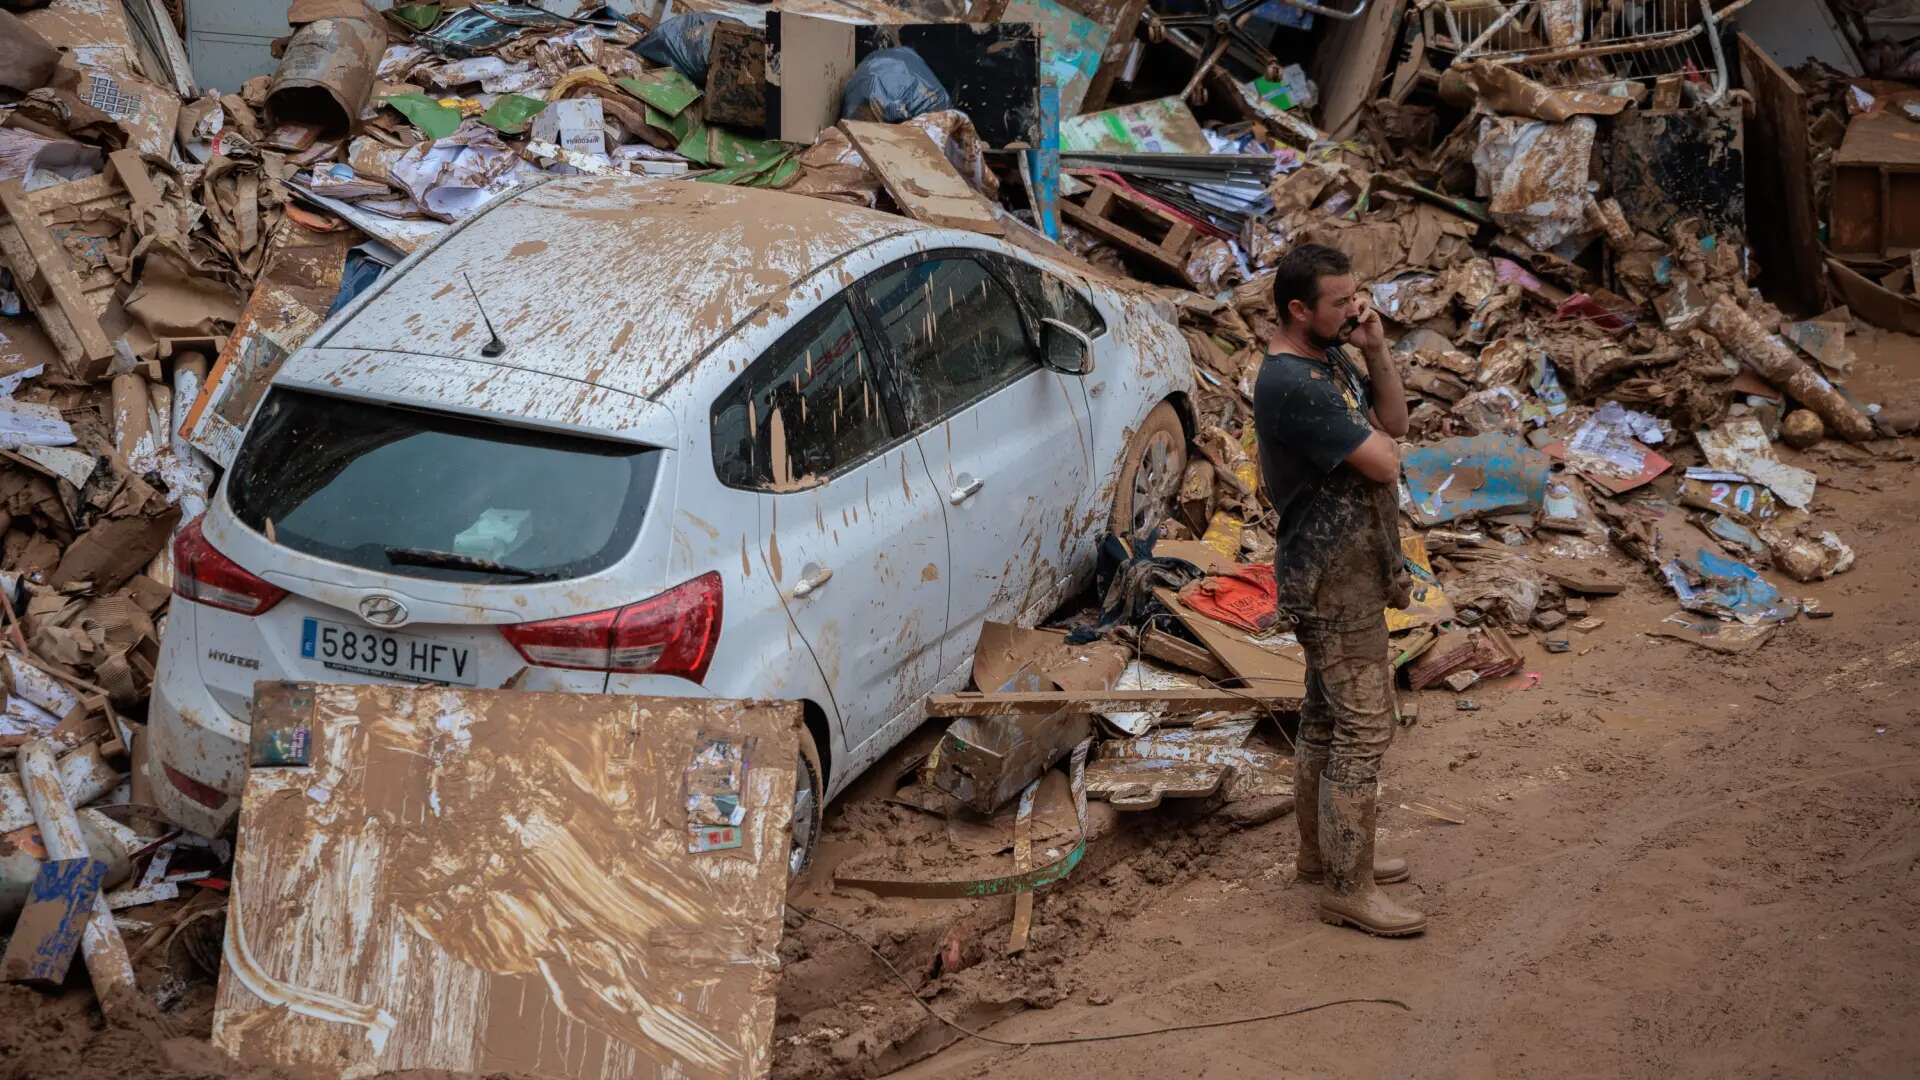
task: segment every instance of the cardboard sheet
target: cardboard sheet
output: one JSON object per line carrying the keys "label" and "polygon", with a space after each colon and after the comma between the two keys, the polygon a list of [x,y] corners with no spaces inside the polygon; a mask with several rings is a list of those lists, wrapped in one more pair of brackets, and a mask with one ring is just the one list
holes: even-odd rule
{"label": "cardboard sheet", "polygon": [[242,1062],[319,1076],[368,1075],[413,1068],[562,1078],[761,1077],[769,1070],[800,710],[798,704],[366,686],[262,683],[255,697],[253,759],[287,763],[252,770],[245,790],[212,1041]]}
{"label": "cardboard sheet", "polygon": [[911,127],[843,119],[840,126],[904,212],[915,219],[939,227],[957,228],[997,236],[1005,231],[994,212],[994,207],[973,189],[926,134]]}

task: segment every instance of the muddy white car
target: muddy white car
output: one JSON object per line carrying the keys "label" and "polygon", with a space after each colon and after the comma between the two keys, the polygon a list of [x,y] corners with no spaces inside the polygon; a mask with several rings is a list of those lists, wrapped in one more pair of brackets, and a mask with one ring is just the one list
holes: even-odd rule
{"label": "muddy white car", "polygon": [[255,681],[392,682],[604,693],[799,699],[809,731],[795,816],[795,869],[809,856],[822,805],[921,722],[924,697],[963,685],[982,622],[1040,617],[1089,581],[1098,542],[1111,524],[1147,524],[1168,512],[1184,469],[1190,366],[1172,311],[1163,302],[1003,241],[821,200],[695,183],[555,178],[501,200],[408,260],[323,326],[272,380],[208,513],[175,541],[176,588],[152,700],[150,779],[163,812],[190,829],[214,835],[233,821],[247,768],[249,707]]}

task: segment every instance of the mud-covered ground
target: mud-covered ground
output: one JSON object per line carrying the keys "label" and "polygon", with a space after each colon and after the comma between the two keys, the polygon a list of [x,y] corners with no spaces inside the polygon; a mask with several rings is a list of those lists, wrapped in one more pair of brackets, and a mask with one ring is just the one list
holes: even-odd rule
{"label": "mud-covered ground", "polygon": [[[929,1006],[966,1026],[1008,1042],[1103,1035],[1278,1012],[1339,998],[1395,998],[1407,1006],[1348,1005],[1278,1020],[1122,1040],[1013,1050],[964,1037],[928,1016],[863,947],[821,924],[790,917],[776,1041],[776,1077],[863,1076],[1056,1080],[1063,1072],[1118,1080],[1234,1076],[1908,1076],[1920,1052],[1920,654],[1920,485],[1913,482],[1920,439],[1783,455],[1820,475],[1815,514],[1857,549],[1858,566],[1834,581],[1785,590],[1818,598],[1833,618],[1790,623],[1756,654],[1730,658],[1643,633],[1675,608],[1647,577],[1593,609],[1606,623],[1559,656],[1528,646],[1526,674],[1468,691],[1480,711],[1457,711],[1452,693],[1413,694],[1416,716],[1387,757],[1383,845],[1413,860],[1414,882],[1389,888],[1431,916],[1424,937],[1388,942],[1317,922],[1312,889],[1293,882],[1296,829],[1282,802],[1118,815],[1096,804],[1088,861],[1037,903],[1031,947],[1018,958],[1004,955],[1011,901],[896,901],[831,888],[831,870],[846,860],[899,851],[895,867],[954,877],[971,866],[1011,866],[989,838],[888,801],[895,755],[831,810],[823,857],[792,903],[854,931],[892,960]],[[212,990],[184,946],[142,959],[143,984],[171,997],[166,1030],[106,1031],[84,988],[57,995],[0,987],[0,1080],[121,1080],[126,1077],[262,1076],[221,1068],[205,1048]],[[1883,335],[1855,343],[1866,369],[1848,382],[1861,400],[1920,404],[1920,345]]]}

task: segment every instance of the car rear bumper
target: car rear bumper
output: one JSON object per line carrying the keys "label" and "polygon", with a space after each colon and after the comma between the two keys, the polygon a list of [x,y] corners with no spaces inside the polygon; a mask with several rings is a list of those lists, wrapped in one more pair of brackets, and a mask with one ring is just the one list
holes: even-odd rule
{"label": "car rear bumper", "polygon": [[215,701],[203,683],[190,655],[170,655],[164,645],[151,702],[146,736],[152,740],[152,752],[147,755],[148,780],[157,806],[168,821],[207,837],[219,834],[231,825],[238,812],[247,772],[249,724],[232,716]]}

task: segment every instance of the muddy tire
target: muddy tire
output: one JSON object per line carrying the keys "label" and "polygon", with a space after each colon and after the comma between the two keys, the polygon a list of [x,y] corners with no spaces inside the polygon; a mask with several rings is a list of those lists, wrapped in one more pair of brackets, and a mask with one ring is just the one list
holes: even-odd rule
{"label": "muddy tire", "polygon": [[1187,463],[1187,435],[1172,403],[1163,401],[1151,410],[1126,447],[1117,481],[1109,530],[1127,539],[1173,515]]}
{"label": "muddy tire", "polygon": [[824,783],[818,750],[811,731],[803,726],[800,732],[795,791],[791,828],[790,881],[799,878],[811,865],[821,832],[824,804]]}

